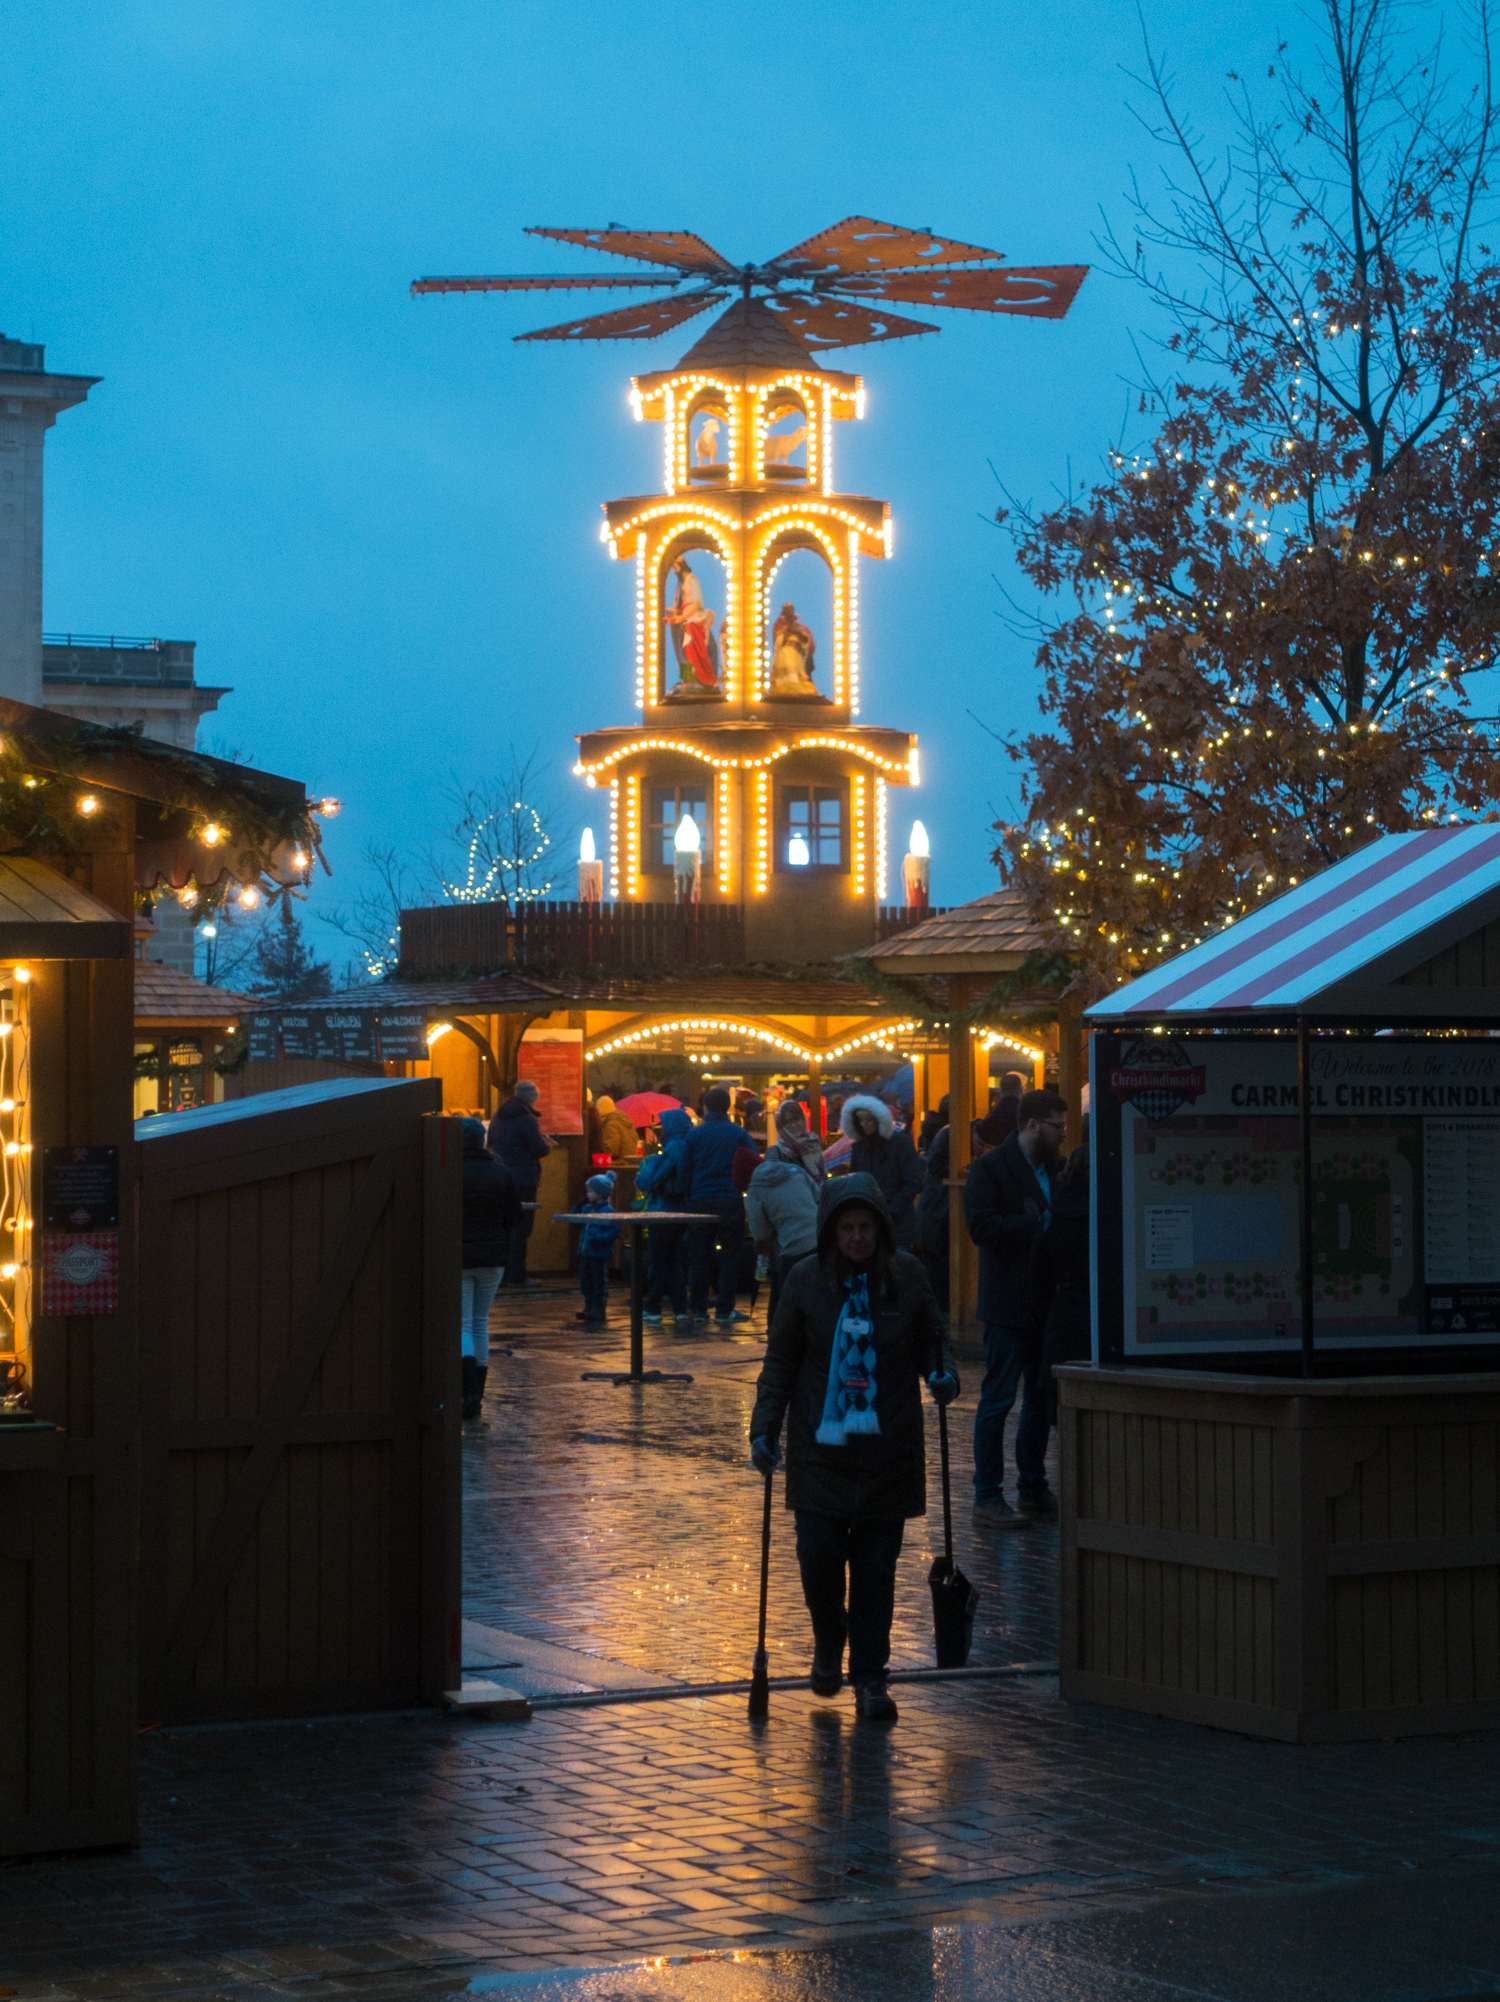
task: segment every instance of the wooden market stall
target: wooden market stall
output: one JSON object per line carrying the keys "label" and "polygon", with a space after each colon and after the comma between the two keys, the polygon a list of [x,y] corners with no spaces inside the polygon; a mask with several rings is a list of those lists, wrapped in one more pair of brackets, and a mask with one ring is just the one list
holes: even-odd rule
{"label": "wooden market stall", "polygon": [[227,1048],[250,1014],[264,1003],[251,996],[214,986],[149,958],[144,949],[150,942],[151,926],[137,922],[134,979],[135,1073],[134,1116],[180,1111],[224,1098],[224,1079],[218,1066]]}
{"label": "wooden market stall", "polygon": [[316,844],[304,788],[289,781],[183,753],[12,702],[0,701],[0,1259],[0,1856],[127,1842],[135,1832],[138,1401],[137,1239],[134,1197],[132,1104],[135,1024],[132,931],[138,899],[168,889],[185,900],[210,900],[255,873],[267,887],[302,878]]}
{"label": "wooden market stall", "polygon": [[1062,1463],[1062,1694],[1292,1740],[1369,1738],[1500,1725],[1500,875],[1500,825],[1440,828],[1382,838],[1092,1008],[1096,1366],[1059,1371]]}

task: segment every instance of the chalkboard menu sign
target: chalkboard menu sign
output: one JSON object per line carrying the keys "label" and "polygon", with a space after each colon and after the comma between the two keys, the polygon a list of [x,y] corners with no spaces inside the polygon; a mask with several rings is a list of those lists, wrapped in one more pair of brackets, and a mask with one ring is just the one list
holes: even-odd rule
{"label": "chalkboard menu sign", "polygon": [[248,1017],[248,1060],[254,1062],[275,1061],[280,1055],[279,1016],[271,1010],[258,1010]]}
{"label": "chalkboard menu sign", "polygon": [[318,1059],[347,1062],[373,1062],[375,1058],[374,1017],[372,1011],[352,1009],[328,1009],[312,1015],[314,1054]]}
{"label": "chalkboard menu sign", "polygon": [[287,1010],[281,1015],[281,1032],[284,1054],[289,1059],[314,1057],[314,1043],[313,1020],[311,1012]]}
{"label": "chalkboard menu sign", "polygon": [[428,1016],[425,1009],[381,1011],[378,1019],[380,1057],[386,1061],[424,1061],[430,1056],[427,1041]]}
{"label": "chalkboard menu sign", "polygon": [[46,1147],[43,1151],[43,1183],[42,1222],[44,1230],[74,1232],[114,1228],[119,1222],[119,1149],[113,1146]]}

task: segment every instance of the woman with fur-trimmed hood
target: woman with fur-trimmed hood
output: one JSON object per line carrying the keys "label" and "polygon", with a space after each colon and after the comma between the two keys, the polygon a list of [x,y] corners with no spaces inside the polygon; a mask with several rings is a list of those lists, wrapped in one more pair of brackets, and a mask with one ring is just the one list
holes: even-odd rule
{"label": "woman with fur-trimmed hood", "polygon": [[915,1205],[923,1185],[923,1170],[908,1132],[896,1132],[893,1112],[883,1100],[869,1095],[853,1095],[844,1101],[840,1115],[840,1129],[851,1142],[850,1171],[872,1175],[885,1197],[897,1247],[910,1249],[915,1232]]}
{"label": "woman with fur-trimmed hood", "polygon": [[797,1557],[814,1633],[813,1692],[831,1698],[842,1686],[845,1643],[860,1717],[893,1722],[898,1713],[886,1686],[896,1571],[906,1520],[926,1513],[923,1382],[941,1405],[959,1394],[958,1378],[944,1359],[940,1315],[921,1263],[895,1246],[883,1194],[869,1175],[854,1174],[825,1181],[818,1203],[816,1251],[789,1268],[771,1328],[749,1428],[752,1464],[764,1476],[774,1471],[785,1425],[786,1507],[795,1513]]}

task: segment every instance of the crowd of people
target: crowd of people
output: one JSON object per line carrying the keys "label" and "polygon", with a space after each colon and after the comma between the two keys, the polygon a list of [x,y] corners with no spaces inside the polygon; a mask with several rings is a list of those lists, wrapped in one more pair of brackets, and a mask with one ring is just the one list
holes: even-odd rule
{"label": "crowd of people", "polygon": [[[812,1130],[806,1103],[792,1095],[772,1105],[719,1085],[704,1092],[696,1114],[667,1094],[644,1137],[611,1093],[592,1103],[589,1140],[596,1171],[586,1182],[578,1260],[585,1326],[606,1322],[611,1257],[618,1237],[615,1163],[634,1168],[634,1200],[665,1219],[645,1232],[644,1320],[685,1334],[746,1321],[737,1299],[762,1276],[769,1282],[766,1352],[750,1426],[752,1465],[767,1478],[781,1465],[785,1427],[786,1507],[795,1514],[798,1561],[813,1630],[812,1688],[825,1697],[839,1692],[847,1663],[860,1716],[892,1722],[898,1714],[887,1684],[895,1574],[906,1522],[927,1506],[921,1387],[941,1406],[959,1394],[958,1375],[947,1355],[952,1177],[947,1098],[912,1131],[911,1109],[859,1090],[835,1101],[836,1134]],[[1009,1072],[971,1134],[971,1164],[960,1193],[965,1227],[978,1250],[978,1302],[985,1356],[974,1426],[974,1524],[1006,1532],[1057,1519],[1045,1458],[1055,1415],[1054,1366],[1090,1355],[1089,1167],[1087,1142],[1063,1158],[1069,1116],[1062,1096]],[[537,1087],[523,1080],[488,1122],[464,1121],[463,1416],[479,1415],[488,1360],[487,1316],[498,1288],[537,1286],[525,1269],[543,1161],[556,1142],[540,1130]],[[1005,1494],[1006,1425],[1018,1401],[1013,1500]]]}

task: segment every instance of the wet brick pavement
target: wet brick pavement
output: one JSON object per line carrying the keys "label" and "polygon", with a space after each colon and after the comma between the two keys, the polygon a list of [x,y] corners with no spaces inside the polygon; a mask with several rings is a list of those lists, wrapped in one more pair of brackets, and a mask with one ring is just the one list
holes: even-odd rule
{"label": "wet brick pavement", "polygon": [[[906,1686],[895,1730],[856,1725],[848,1702],[777,1693],[768,1725],[752,1729],[740,1696],[541,1713],[527,1725],[451,1723],[425,1715],[159,1732],[142,1741],[142,1844],[133,1852],[0,1867],[0,1984],[27,1998],[290,1995],[400,1997],[494,1991],[615,2002],[868,1995],[950,2002],[986,1997],[1327,1997],[1333,2002],[1500,1991],[1494,1917],[1500,1872],[1500,1735],[1300,1749],[1059,1702],[1049,1681]],[[680,1678],[745,1674],[753,1638],[757,1482],[744,1470],[742,1438],[759,1351],[754,1336],[673,1345],[696,1383],[644,1390],[578,1383],[585,1345],[559,1327],[567,1299],[504,1309],[518,1353],[494,1361],[488,1426],[466,1442],[469,1613],[479,1621]],[[977,1658],[1002,1661],[1051,1651],[1053,1536],[1037,1529],[976,1548],[963,1510],[959,1557],[985,1589]],[[903,1660],[930,1660],[924,1571],[931,1535],[913,1532],[905,1555],[897,1639]],[[785,1524],[778,1524],[774,1671],[800,1668],[806,1650]],[[536,1985],[543,1970],[634,1963],[628,1970]],[[955,1436],[962,1460],[975,1383],[971,1370]],[[1408,1933],[1382,1938],[1384,1916],[1402,1912]],[[1317,1954],[1338,1964],[1313,1984]]]}

